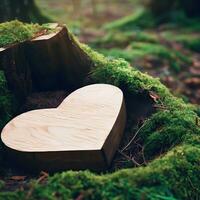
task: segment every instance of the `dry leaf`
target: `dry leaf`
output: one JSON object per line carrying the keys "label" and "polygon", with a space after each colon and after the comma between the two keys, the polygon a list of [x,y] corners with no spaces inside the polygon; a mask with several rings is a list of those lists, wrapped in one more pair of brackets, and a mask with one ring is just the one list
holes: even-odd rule
{"label": "dry leaf", "polygon": [[186,85],[187,84],[189,87],[194,88],[198,87],[199,89],[200,83],[200,78],[194,77],[193,78],[189,78],[184,81]]}
{"label": "dry leaf", "polygon": [[37,182],[41,183],[42,182],[46,180],[48,178],[49,174],[47,172],[41,171],[40,174],[40,176],[37,180]]}
{"label": "dry leaf", "polygon": [[157,102],[158,99],[160,99],[160,96],[159,96],[155,93],[151,91],[150,90],[149,94],[151,98],[152,98],[154,102]]}

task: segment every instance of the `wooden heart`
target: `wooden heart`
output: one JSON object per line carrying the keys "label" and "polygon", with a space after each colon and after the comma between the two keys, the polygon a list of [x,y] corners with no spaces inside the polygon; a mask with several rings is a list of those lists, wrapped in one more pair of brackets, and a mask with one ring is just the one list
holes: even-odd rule
{"label": "wooden heart", "polygon": [[125,125],[126,119],[126,114],[122,91],[118,88],[114,86],[105,84],[94,84],[79,89],[70,94],[60,105],[59,108],[34,110],[21,114],[9,122],[2,131],[1,137],[3,142],[12,152],[12,158],[23,164],[28,165],[27,167],[52,171],[66,169],[88,169],[101,170],[107,168],[110,164],[121,139]]}

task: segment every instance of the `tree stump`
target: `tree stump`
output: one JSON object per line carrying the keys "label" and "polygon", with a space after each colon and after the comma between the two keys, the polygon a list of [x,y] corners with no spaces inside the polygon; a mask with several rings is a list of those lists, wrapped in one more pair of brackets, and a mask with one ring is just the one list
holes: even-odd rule
{"label": "tree stump", "polygon": [[80,47],[75,40],[68,31],[66,27],[53,24],[55,25],[54,31],[50,31],[48,34],[33,38],[28,41],[16,44],[0,49],[0,68],[4,70],[8,83],[9,87],[17,97],[18,99],[23,100],[29,94],[33,91],[37,92],[40,91],[54,90],[65,89],[75,89],[82,86],[85,78],[93,65],[92,61],[89,57]]}

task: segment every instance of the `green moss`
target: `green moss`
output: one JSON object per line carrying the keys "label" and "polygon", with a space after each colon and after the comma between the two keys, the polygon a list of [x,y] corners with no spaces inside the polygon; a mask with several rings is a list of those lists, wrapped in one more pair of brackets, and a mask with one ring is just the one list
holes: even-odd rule
{"label": "green moss", "polygon": [[102,38],[95,40],[97,41],[92,42],[92,46],[100,48],[101,47],[126,47],[130,42],[134,41],[154,43],[159,43],[158,38],[155,34],[151,32],[135,31],[124,31],[126,32],[118,31],[111,31]]}
{"label": "green moss", "polygon": [[149,28],[154,26],[155,24],[153,17],[149,12],[141,8],[142,9],[138,9],[136,12],[132,14],[117,20],[113,22],[109,23],[104,26],[105,29],[110,30],[116,29],[117,30],[132,30],[140,28],[149,27]]}
{"label": "green moss", "polygon": [[[110,59],[102,58],[105,60],[103,64],[99,63],[100,67],[96,67],[92,74],[92,78],[97,82],[103,82],[113,84],[117,86],[119,86],[122,84],[126,86],[128,90],[129,91],[136,92],[142,89],[149,89],[154,85],[158,84],[161,85],[159,81],[147,75],[142,73],[139,71],[135,69],[130,67],[130,66],[127,62],[122,59],[114,60]],[[163,88],[164,89],[164,86],[160,86]]]}
{"label": "green moss", "polygon": [[191,145],[184,145],[175,148],[161,158],[154,161],[147,166],[133,169],[121,170],[110,175],[98,176],[86,171],[87,172],[74,172],[70,171],[57,174],[49,178],[45,185],[34,182],[30,185],[30,191],[11,193],[1,193],[0,197],[6,197],[12,199],[24,199],[28,195],[29,199],[71,199],[75,199],[81,197],[84,199],[93,199],[97,200],[104,199],[143,199],[147,200],[180,199],[194,199],[198,197],[200,193],[199,186],[200,173],[199,162],[200,149]]}
{"label": "green moss", "polygon": [[190,111],[191,110],[185,110],[181,111],[177,110],[169,111],[171,110],[167,110],[161,112],[161,111],[156,113],[142,130],[140,133],[140,137],[143,139],[144,151],[146,159],[152,159],[152,158],[160,155],[172,148],[178,144],[182,143],[185,139],[187,137],[191,137],[196,134],[196,135],[200,134],[200,131],[198,126],[196,126],[195,121],[195,117],[196,117],[195,113]]}
{"label": "green moss", "polygon": [[129,62],[133,63],[135,59],[136,59],[141,56],[141,55],[140,51],[139,53],[134,51],[135,50],[130,49],[126,50],[128,49],[113,48],[109,49],[104,48],[100,49],[97,50],[106,56],[112,59],[113,58],[121,58]]}
{"label": "green moss", "polygon": [[6,80],[3,72],[1,70],[0,73],[0,131],[9,119],[10,120],[12,113],[13,109],[12,111],[12,97],[10,93],[7,88]]}
{"label": "green moss", "polygon": [[95,62],[95,66],[90,75],[94,82],[102,82],[115,85],[121,88],[126,88],[125,91],[135,94],[142,90],[153,91],[157,93],[160,97],[160,100],[163,104],[171,109],[185,109],[193,112],[194,107],[189,104],[185,104],[184,101],[173,96],[165,86],[161,84],[159,80],[139,71],[135,68],[131,67],[129,63],[122,59],[111,59],[107,58],[100,54],[94,51],[90,48],[84,45],[80,45],[89,55]]}
{"label": "green moss", "polygon": [[200,52],[200,38],[196,38],[198,39],[188,40],[181,40],[180,42],[182,43],[188,48],[194,51]]}
{"label": "green moss", "polygon": [[160,59],[166,60],[171,68],[175,71],[179,72],[182,66],[185,67],[189,66],[192,62],[188,57],[183,55],[183,54],[176,50],[172,50],[171,48],[168,48],[163,45],[158,44],[142,43],[133,43],[132,45],[132,49],[136,51],[138,50],[139,51],[144,52],[144,55],[148,55],[157,56],[159,60]]}
{"label": "green moss", "polygon": [[39,32],[43,29],[42,26],[41,26],[37,24],[28,24],[20,22],[16,20],[14,21],[2,23],[0,25],[0,47],[2,47],[10,45],[14,43],[21,42],[22,42],[31,38],[38,32]]}
{"label": "green moss", "polygon": [[112,84],[117,86],[123,89],[128,93],[136,94],[143,90],[153,91],[157,93],[160,97],[160,103],[167,108],[165,109],[167,110],[158,112],[152,116],[142,131],[140,136],[143,140],[147,154],[147,157],[156,156],[162,152],[164,152],[168,150],[175,145],[179,144],[183,141],[187,134],[199,134],[199,128],[195,125],[195,120],[197,116],[193,109],[191,105],[185,103],[181,100],[172,96],[167,88],[164,87],[158,80],[140,72],[135,69],[130,67],[125,61],[121,60],[107,60],[107,63],[99,64],[101,67],[95,69],[92,75],[95,82],[102,82]]}
{"label": "green moss", "polygon": [[200,52],[200,34],[198,33],[190,33],[182,34],[179,32],[177,33],[169,32],[166,31],[162,33],[162,36],[166,39],[170,41],[172,41],[177,42],[181,44],[186,48],[190,49],[194,51]]}

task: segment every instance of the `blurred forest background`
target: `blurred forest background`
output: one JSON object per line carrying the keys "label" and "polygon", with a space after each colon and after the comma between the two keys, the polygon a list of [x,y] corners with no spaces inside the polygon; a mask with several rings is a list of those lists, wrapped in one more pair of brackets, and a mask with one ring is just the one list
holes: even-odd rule
{"label": "blurred forest background", "polygon": [[23,21],[43,23],[46,22],[57,22],[66,24],[69,29],[78,37],[80,41],[88,44],[102,53],[112,58],[119,57],[128,61],[134,66],[141,70],[161,79],[161,81],[171,89],[173,93],[184,98],[187,101],[197,104],[200,102],[200,29],[199,17],[200,13],[200,2],[197,0],[165,0],[161,1],[155,0],[94,0],[60,0],[56,1],[52,0],[19,0],[15,1],[7,0],[3,0],[0,6],[0,21],[5,21],[17,18]]}
{"label": "blurred forest background", "polygon": [[57,21],[61,23],[65,23],[73,33],[77,35],[80,41],[84,42],[106,55],[112,57],[120,57],[130,62],[134,66],[141,70],[161,79],[162,82],[170,88],[177,95],[182,97],[187,101],[198,104],[200,101],[200,61],[200,22],[199,18],[200,12],[200,2],[197,0],[165,0],[161,1],[155,0],[145,0],[141,1],[137,0],[63,0],[56,1],[50,0],[36,0],[37,5],[44,15],[53,21]]}

